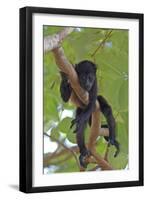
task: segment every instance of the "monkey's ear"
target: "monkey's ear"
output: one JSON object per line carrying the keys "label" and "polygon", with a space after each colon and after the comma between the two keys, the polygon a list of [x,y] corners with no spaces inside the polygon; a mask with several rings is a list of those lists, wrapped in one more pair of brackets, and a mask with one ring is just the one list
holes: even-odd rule
{"label": "monkey's ear", "polygon": [[94,68],[95,72],[96,72],[98,68],[96,64],[94,64]]}
{"label": "monkey's ear", "polygon": [[97,63],[96,65],[95,63],[95,69],[97,72],[98,67]]}

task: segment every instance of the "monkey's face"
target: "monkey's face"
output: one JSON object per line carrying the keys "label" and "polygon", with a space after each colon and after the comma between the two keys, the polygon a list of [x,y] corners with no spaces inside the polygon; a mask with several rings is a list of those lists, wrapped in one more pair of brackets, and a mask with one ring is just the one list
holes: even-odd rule
{"label": "monkey's face", "polygon": [[87,91],[90,91],[94,83],[96,75],[93,73],[81,73],[79,76],[79,80],[81,87]]}
{"label": "monkey's face", "polygon": [[96,78],[96,68],[95,64],[89,61],[83,61],[76,65],[76,68],[75,68],[78,75],[79,80],[81,87],[87,91],[90,91],[93,85]]}

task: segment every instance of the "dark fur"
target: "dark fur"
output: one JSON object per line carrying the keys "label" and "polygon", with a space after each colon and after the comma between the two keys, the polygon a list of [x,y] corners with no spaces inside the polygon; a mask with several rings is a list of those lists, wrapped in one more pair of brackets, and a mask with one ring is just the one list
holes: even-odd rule
{"label": "dark fur", "polygon": [[[76,132],[77,142],[80,152],[80,156],[79,158],[81,166],[85,167],[86,169],[87,165],[85,162],[85,158],[90,155],[90,153],[87,149],[85,145],[84,138],[84,131],[87,123],[90,121],[91,115],[95,108],[95,103],[97,99],[98,99],[100,106],[101,111],[104,115],[107,121],[108,126],[109,130],[109,137],[105,138],[110,144],[114,145],[117,149],[115,156],[118,154],[119,150],[119,145],[117,141],[115,139],[115,120],[113,116],[111,107],[107,102],[102,96],[97,96],[98,90],[96,76],[96,68],[95,64],[90,61],[85,60],[75,65],[75,69],[78,75],[79,81],[82,88],[86,90],[89,94],[89,103],[85,108],[81,108],[77,107],[75,119],[72,122],[71,127],[75,124],[76,128],[74,132]],[[61,72],[62,82],[61,80],[60,90],[62,99],[66,102],[69,100],[71,95],[72,89],[65,74]]]}

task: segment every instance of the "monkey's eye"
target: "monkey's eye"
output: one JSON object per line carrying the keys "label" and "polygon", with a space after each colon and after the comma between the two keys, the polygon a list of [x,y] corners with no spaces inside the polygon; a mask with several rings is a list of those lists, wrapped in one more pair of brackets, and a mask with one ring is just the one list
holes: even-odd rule
{"label": "monkey's eye", "polygon": [[88,78],[90,82],[91,81],[92,82],[94,78],[94,75],[90,74],[89,74]]}

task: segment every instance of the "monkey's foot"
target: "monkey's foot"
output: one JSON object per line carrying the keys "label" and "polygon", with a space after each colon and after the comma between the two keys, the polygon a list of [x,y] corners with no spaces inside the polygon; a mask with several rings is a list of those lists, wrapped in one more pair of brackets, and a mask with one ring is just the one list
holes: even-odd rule
{"label": "monkey's foot", "polygon": [[110,144],[114,145],[116,149],[114,156],[115,157],[119,154],[120,148],[120,147],[119,143],[115,140],[111,141],[111,138],[110,140]]}
{"label": "monkey's foot", "polygon": [[[119,153],[120,149],[119,141],[118,143],[117,139],[116,141],[114,137],[113,138],[108,136],[104,136],[105,140],[107,141],[109,146],[112,145],[114,145],[116,149],[116,151],[114,155],[115,158]],[[109,125],[105,124],[100,127],[104,128],[108,128],[108,126]]]}
{"label": "monkey's foot", "polygon": [[89,164],[88,159],[91,155],[90,151],[86,149],[85,151],[80,154],[79,159],[79,160],[81,167],[86,168],[87,168],[88,162]]}
{"label": "monkey's foot", "polygon": [[120,149],[119,145],[120,146],[117,140],[113,139],[109,137],[104,137],[105,139],[108,143],[109,146],[110,144],[114,146],[115,146],[116,150],[114,156],[115,158],[119,153]]}

